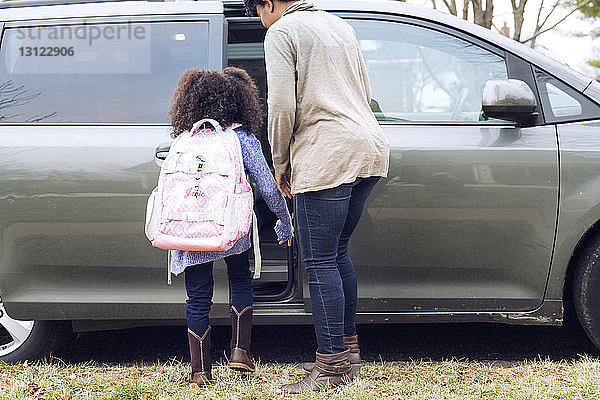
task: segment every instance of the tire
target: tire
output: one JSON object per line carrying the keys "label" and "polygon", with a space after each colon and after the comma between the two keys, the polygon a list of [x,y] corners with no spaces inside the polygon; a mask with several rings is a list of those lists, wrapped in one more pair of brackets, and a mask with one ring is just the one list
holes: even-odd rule
{"label": "tire", "polygon": [[600,235],[592,238],[578,257],[576,267],[573,278],[573,304],[579,321],[581,326],[589,338],[598,349],[600,349]]}
{"label": "tire", "polygon": [[[0,362],[11,363],[20,363],[27,360],[32,361],[41,359],[58,350],[73,336],[70,321],[34,321],[25,324],[30,332],[21,342],[17,343],[13,338],[2,335],[5,339],[0,344]],[[0,312],[5,312],[0,302]],[[0,318],[0,326],[2,322],[2,318]]]}

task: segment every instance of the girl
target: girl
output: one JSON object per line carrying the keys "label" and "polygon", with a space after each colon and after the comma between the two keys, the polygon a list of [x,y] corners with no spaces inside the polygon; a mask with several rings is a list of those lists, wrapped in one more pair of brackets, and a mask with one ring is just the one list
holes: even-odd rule
{"label": "girl", "polygon": [[[280,193],[263,155],[261,145],[253,133],[259,132],[262,122],[260,112],[258,89],[246,71],[237,68],[229,67],[222,72],[193,69],[185,72],[181,77],[173,97],[173,104],[169,113],[174,137],[191,128],[195,122],[209,117],[220,123],[223,128],[239,123],[242,127],[236,131],[240,140],[244,165],[254,179],[266,203],[279,219],[274,227],[280,244],[291,241],[293,234],[291,219],[285,199]],[[188,298],[186,312],[192,369],[190,381],[204,387],[211,379],[210,340],[209,312],[211,308],[214,283],[212,273],[213,261],[224,258],[226,263],[231,295],[232,338],[229,366],[234,369],[253,372],[254,366],[250,358],[250,346],[253,306],[253,286],[248,257],[250,245],[249,234],[237,241],[231,249],[219,252],[173,251],[171,257],[171,267],[174,274],[185,272],[185,283]]]}

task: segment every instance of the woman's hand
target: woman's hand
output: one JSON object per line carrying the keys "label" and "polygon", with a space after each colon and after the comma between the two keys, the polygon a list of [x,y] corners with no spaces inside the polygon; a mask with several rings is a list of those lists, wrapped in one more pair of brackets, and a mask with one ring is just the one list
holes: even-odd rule
{"label": "woman's hand", "polygon": [[275,174],[274,174],[278,189],[282,195],[292,200],[291,190],[290,177],[290,172],[289,167],[285,175],[275,171]]}

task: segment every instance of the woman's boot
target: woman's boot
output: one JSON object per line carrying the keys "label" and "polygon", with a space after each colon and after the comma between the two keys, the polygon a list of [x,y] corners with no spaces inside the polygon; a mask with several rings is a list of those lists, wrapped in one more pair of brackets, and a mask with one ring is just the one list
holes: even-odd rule
{"label": "woman's boot", "polygon": [[302,381],[296,383],[284,385],[280,388],[283,392],[295,394],[310,391],[317,391],[334,387],[346,382],[350,381],[350,376],[351,368],[349,360],[350,351],[348,348],[346,351],[335,354],[324,354],[316,353],[316,361],[312,370],[309,375],[305,377]]}
{"label": "woman's boot", "polygon": [[229,362],[229,367],[236,370],[244,372],[255,372],[255,367],[250,357],[250,350],[252,326],[253,307],[249,306],[245,308],[240,313],[233,305],[231,308],[232,325],[231,352]]}
{"label": "woman's boot", "polygon": [[190,351],[192,371],[189,380],[190,383],[195,383],[200,387],[207,385],[212,378],[211,371],[212,366],[210,358],[210,352],[211,348],[210,339],[210,335],[211,327],[209,326],[203,336],[201,337],[189,329],[188,330],[188,338]]}
{"label": "woman's boot", "polygon": [[[360,355],[360,351],[358,341],[358,336],[356,335],[354,336],[344,337],[344,345],[350,352],[349,360],[351,365],[351,372],[350,377],[352,380],[359,375],[359,372],[362,365],[362,361]],[[314,367],[315,363],[303,363],[303,369],[308,372],[311,372]]]}

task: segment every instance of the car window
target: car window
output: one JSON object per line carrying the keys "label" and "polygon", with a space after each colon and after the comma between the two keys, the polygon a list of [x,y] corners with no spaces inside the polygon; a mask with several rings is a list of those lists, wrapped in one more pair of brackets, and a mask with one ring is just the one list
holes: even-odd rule
{"label": "car window", "polygon": [[555,117],[576,116],[581,115],[582,111],[581,103],[554,85],[546,81],[545,86],[548,96],[552,112]]}
{"label": "car window", "polygon": [[266,102],[267,94],[266,71],[264,57],[264,41],[266,30],[259,21],[237,22],[230,22],[228,26],[227,54],[228,60],[228,65],[244,69],[248,72],[255,82],[259,90],[259,95],[263,112],[263,125],[260,132],[256,133],[262,145],[263,151],[268,163],[272,165],[270,146],[267,139],[267,106]]}
{"label": "car window", "polygon": [[253,22],[243,23],[229,23],[227,52],[228,56],[228,65],[241,68],[246,70],[254,80],[259,90],[259,94],[263,109],[266,114],[266,101],[267,93],[264,42],[266,30],[260,23]]}
{"label": "car window", "polygon": [[498,55],[464,40],[435,30],[404,23],[367,20],[349,20],[356,32],[369,74],[372,91],[372,108],[379,120],[398,121],[483,121],[481,109],[482,92],[486,81],[492,79],[508,79],[506,61]]}
{"label": "car window", "polygon": [[170,99],[182,72],[190,68],[207,66],[207,52],[208,22],[191,22],[127,23],[91,24],[9,28],[5,30],[0,51],[0,84],[7,98],[0,110],[0,122],[15,123],[51,122],[94,123],[167,123]]}
{"label": "car window", "polygon": [[544,111],[545,118],[550,122],[565,122],[586,119],[591,119],[600,118],[600,106],[579,92],[552,76],[537,68],[534,68]]}

